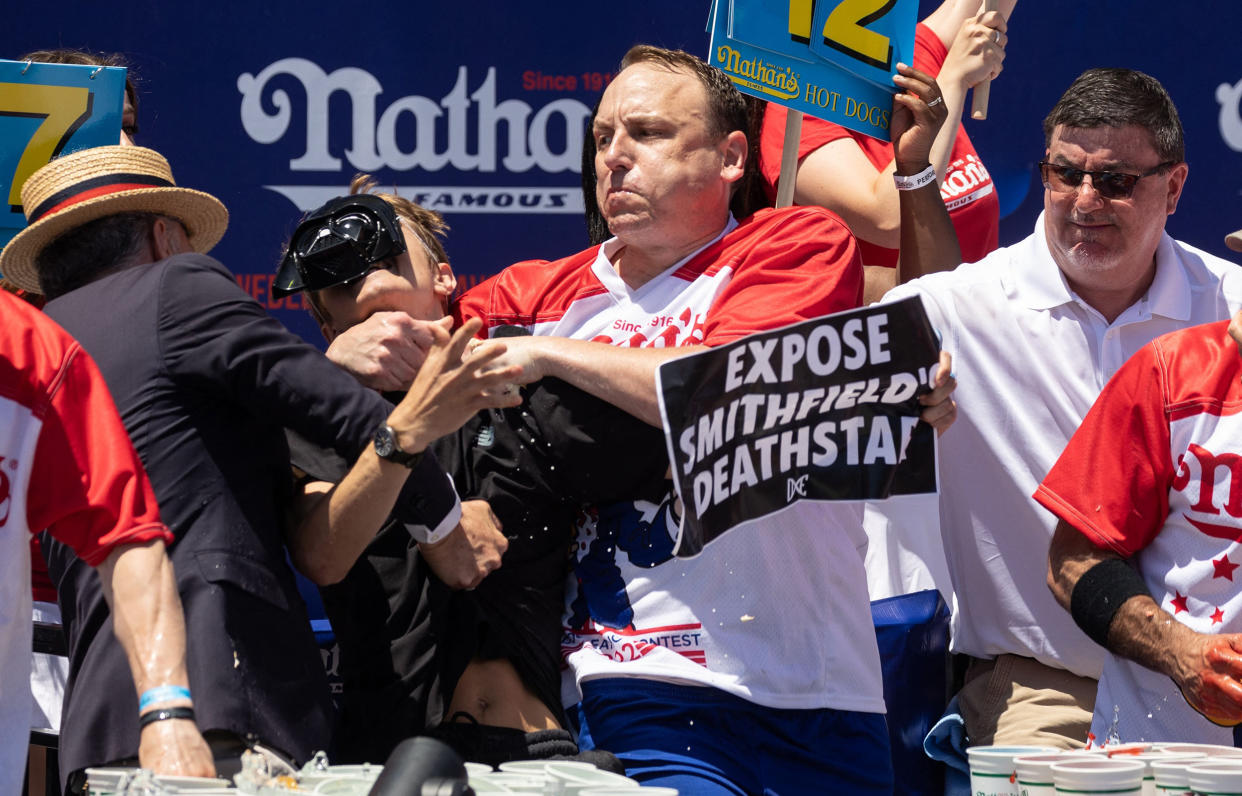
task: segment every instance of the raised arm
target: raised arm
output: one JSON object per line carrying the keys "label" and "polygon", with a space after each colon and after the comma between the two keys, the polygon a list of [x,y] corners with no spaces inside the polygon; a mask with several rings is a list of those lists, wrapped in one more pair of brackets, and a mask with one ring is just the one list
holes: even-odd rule
{"label": "raised arm", "polygon": [[[843,137],[825,144],[802,159],[797,173],[795,203],[825,206],[840,215],[859,238],[886,248],[897,248],[901,242],[899,196],[894,186],[893,175],[903,173],[897,157],[882,168],[876,167],[853,138]],[[999,73],[1004,54],[1005,22],[1002,15],[993,12],[962,24],[937,80],[943,101],[941,109],[949,121],[937,129],[927,154],[927,163],[934,167],[939,180],[946,174],[967,92],[976,82]],[[910,87],[897,80],[902,89]]]}
{"label": "raised arm", "polygon": [[926,175],[929,154],[938,129],[945,125],[946,109],[937,82],[921,71],[902,66],[893,81],[905,91],[894,96],[894,110],[891,129],[895,156],[896,172],[906,185],[899,191],[893,182],[894,192],[900,195],[900,251],[895,281],[902,283],[926,274],[956,267],[962,260],[957,234],[940,194],[937,181],[916,175]]}

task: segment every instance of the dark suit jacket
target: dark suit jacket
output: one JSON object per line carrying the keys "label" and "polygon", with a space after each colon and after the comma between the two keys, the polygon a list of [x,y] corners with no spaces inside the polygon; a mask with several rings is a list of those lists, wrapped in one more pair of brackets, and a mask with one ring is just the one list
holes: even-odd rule
{"label": "dark suit jacket", "polygon": [[[163,518],[177,538],[170,551],[187,620],[189,678],[200,730],[221,729],[256,739],[302,761],[331,743],[332,709],[323,667],[282,544],[283,509],[293,489],[284,426],[352,461],[392,408],[377,394],[358,385],[313,348],[293,336],[238,287],[228,269],[204,255],[177,255],[167,260],[114,273],[50,302],[45,311],[77,338],[98,363],[153,484]],[[61,739],[61,777],[79,768],[137,755],[137,698],[124,654],[113,637],[111,619],[96,574],[62,545],[53,544],[46,550],[50,573],[58,588],[70,649],[70,675]],[[455,497],[433,456],[409,479],[430,502],[429,515],[443,518]]]}

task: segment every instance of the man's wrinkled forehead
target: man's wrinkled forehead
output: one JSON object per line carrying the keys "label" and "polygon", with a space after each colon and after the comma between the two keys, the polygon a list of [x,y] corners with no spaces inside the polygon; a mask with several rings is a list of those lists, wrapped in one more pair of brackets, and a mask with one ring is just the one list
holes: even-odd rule
{"label": "man's wrinkled forehead", "polygon": [[1048,158],[1051,162],[1079,167],[1085,159],[1090,159],[1094,169],[1117,169],[1144,170],[1155,164],[1159,157],[1154,138],[1150,131],[1136,125],[1112,126],[1104,125],[1086,128],[1058,125],[1052,132],[1047,151]]}
{"label": "man's wrinkled forehead", "polygon": [[619,113],[626,117],[639,117],[644,115],[661,116],[672,114],[691,116],[704,116],[706,109],[706,90],[695,75],[684,69],[655,62],[644,61],[629,66],[616,76],[604,92],[596,121],[610,126],[613,121],[611,117]]}

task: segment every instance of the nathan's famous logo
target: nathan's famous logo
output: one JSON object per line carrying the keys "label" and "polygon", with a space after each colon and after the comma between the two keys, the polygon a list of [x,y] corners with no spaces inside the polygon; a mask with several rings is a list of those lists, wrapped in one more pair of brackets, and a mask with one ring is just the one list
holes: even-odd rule
{"label": "nathan's famous logo", "polygon": [[714,65],[721,69],[737,84],[776,98],[786,100],[798,100],[833,113],[841,113],[885,130],[890,126],[891,109],[869,104],[835,90],[802,81],[799,74],[790,67],[771,64],[757,57],[745,59],[739,51],[727,45],[716,48]]}
{"label": "nathan's famous logo", "polygon": [[[293,130],[304,135],[304,141],[285,141],[303,151],[288,161],[291,172],[331,172],[332,186],[267,185],[307,211],[339,193],[344,156],[352,171],[376,172],[382,169],[492,173],[503,171],[518,174],[536,169],[550,174],[579,173],[585,122],[591,113],[588,105],[571,98],[557,98],[537,108],[519,99],[498,99],[496,67],[489,67],[483,81],[471,91],[467,66],[459,66],[453,87],[439,100],[419,95],[401,96],[381,107],[378,100],[385,87],[367,70],[347,66],[328,73],[307,58],[284,58],[255,73],[239,75],[240,118],[247,136],[265,146],[280,142]],[[478,187],[421,185],[420,193],[410,198],[438,210],[461,212],[552,212],[581,214],[583,207],[576,176],[564,187]],[[332,117],[347,106],[350,117],[348,147],[332,139]],[[295,113],[305,124],[294,124]]]}
{"label": "nathan's famous logo", "polygon": [[799,96],[800,92],[799,76],[788,66],[782,67],[770,64],[758,58],[743,59],[740,52],[726,45],[718,47],[716,53],[717,66],[729,75],[734,81],[769,95],[784,99],[793,99]]}

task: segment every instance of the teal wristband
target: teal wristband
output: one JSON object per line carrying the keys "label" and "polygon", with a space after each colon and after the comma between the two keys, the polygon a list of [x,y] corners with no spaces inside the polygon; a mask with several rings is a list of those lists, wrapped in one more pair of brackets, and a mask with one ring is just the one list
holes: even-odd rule
{"label": "teal wristband", "polygon": [[191,700],[191,691],[185,686],[165,685],[147,690],[140,696],[139,713],[143,712],[153,704],[180,699]]}

